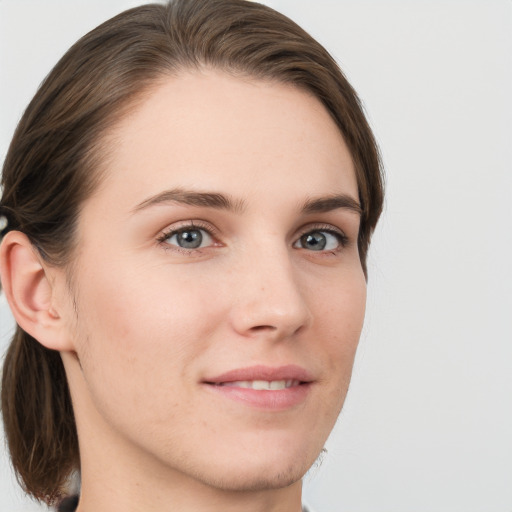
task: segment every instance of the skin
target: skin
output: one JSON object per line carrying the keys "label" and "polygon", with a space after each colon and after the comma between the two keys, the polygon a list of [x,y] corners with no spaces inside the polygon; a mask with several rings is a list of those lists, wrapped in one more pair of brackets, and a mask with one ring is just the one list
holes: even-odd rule
{"label": "skin", "polygon": [[[357,202],[358,192],[352,159],[341,135],[325,108],[311,95],[287,85],[237,78],[217,71],[203,70],[165,79],[108,135],[109,153],[106,176],[97,191],[85,203],[78,222],[78,247],[69,290],[66,270],[48,270],[48,305],[62,326],[58,339],[74,403],[82,460],[82,495],[79,511],[144,510],[290,512],[300,511],[301,478],[318,456],[344,403],[364,316],[366,284],[357,249],[359,218],[357,209],[337,206],[324,211],[303,211],[305,202],[340,194]],[[272,368],[293,364],[303,368],[311,378],[306,394],[299,402],[278,410],[233,400],[205,385],[205,379],[257,364]],[[178,191],[220,193],[232,199],[232,209],[186,204],[156,195]],[[203,235],[203,246],[193,249],[179,247],[176,231],[192,224],[193,233]],[[308,233],[328,241],[325,250],[317,250],[302,237]]]}

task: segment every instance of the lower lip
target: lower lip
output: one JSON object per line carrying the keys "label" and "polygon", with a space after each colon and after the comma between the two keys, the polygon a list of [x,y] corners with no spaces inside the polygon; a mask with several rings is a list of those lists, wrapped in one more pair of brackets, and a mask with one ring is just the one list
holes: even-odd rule
{"label": "lower lip", "polygon": [[304,402],[311,389],[311,383],[304,383],[299,385],[279,390],[257,390],[248,388],[244,388],[209,384],[205,384],[206,387],[215,393],[228,399],[239,402],[249,406],[265,410],[278,411],[289,409],[299,405]]}

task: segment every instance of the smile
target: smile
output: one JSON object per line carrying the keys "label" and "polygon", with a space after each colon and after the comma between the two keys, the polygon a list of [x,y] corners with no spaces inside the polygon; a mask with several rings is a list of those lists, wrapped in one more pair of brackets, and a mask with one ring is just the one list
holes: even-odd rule
{"label": "smile", "polygon": [[249,407],[269,411],[282,411],[294,408],[305,402],[310,394],[314,381],[313,376],[304,368],[294,365],[287,365],[279,367],[270,367],[263,365],[231,370],[220,375],[203,380],[203,384],[208,391],[213,393],[219,398],[237,402],[244,407]]}
{"label": "smile", "polygon": [[262,380],[252,380],[238,381],[226,382],[215,384],[221,386],[242,388],[246,389],[250,389],[263,391],[273,391],[287,389],[300,384],[300,381],[296,380],[288,379],[290,380],[274,380],[270,381]]}

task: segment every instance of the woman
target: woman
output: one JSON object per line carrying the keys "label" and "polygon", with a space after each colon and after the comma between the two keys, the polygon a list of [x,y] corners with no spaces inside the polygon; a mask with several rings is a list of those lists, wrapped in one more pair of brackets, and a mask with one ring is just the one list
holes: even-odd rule
{"label": "woman", "polygon": [[4,364],[2,401],[5,429],[14,466],[27,493],[49,504],[60,500],[72,472],[80,471],[81,493],[77,510],[229,510],[298,512],[301,508],[301,478],[318,456],[343,405],[364,315],[367,248],[382,207],[382,182],[377,148],[355,93],[326,51],[292,21],[262,5],[236,0],[178,0],[166,6],[147,5],[119,14],[79,40],[49,74],[19,123],[4,164],[1,213],[7,221],[0,250],[1,282],[18,326]]}

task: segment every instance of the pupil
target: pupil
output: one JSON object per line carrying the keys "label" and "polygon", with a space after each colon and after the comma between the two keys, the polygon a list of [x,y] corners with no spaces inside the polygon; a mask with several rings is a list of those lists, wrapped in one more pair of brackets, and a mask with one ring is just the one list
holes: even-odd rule
{"label": "pupil", "polygon": [[318,251],[323,250],[326,245],[326,236],[319,232],[314,233],[307,234],[302,237],[302,241],[303,247]]}
{"label": "pupil", "polygon": [[178,234],[177,240],[180,247],[187,248],[197,248],[201,246],[202,240],[202,233],[198,230],[194,230],[192,231],[184,231]]}

